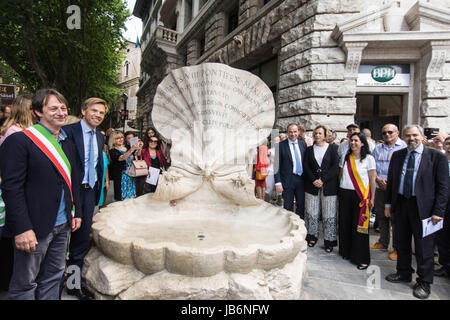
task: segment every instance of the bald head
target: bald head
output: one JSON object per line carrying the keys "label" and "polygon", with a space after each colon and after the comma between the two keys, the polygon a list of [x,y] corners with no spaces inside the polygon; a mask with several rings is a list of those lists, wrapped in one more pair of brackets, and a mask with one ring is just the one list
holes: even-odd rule
{"label": "bald head", "polygon": [[397,126],[393,124],[386,124],[382,129],[382,135],[384,143],[385,143],[389,146],[394,145],[397,140],[399,136],[399,131]]}

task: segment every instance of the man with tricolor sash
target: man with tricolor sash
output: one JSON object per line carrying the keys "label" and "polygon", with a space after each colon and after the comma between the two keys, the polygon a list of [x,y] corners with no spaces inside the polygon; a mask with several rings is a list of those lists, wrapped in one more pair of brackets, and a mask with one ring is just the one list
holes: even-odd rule
{"label": "man with tricolor sash", "polygon": [[6,208],[5,235],[14,238],[14,267],[9,289],[9,300],[54,300],[59,298],[60,283],[65,267],[65,255],[69,233],[78,229],[81,224],[81,212],[79,204],[79,190],[72,188],[72,182],[78,179],[78,171],[75,167],[75,148],[62,129],[67,116],[67,101],[60,93],[52,89],[42,89],[37,91],[32,100],[32,108],[39,121],[35,125],[8,137],[0,148],[0,170],[2,174],[2,193]]}

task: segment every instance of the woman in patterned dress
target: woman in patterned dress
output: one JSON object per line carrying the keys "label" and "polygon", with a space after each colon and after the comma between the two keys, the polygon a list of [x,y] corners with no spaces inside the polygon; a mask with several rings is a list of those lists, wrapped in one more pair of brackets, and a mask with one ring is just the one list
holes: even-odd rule
{"label": "woman in patterned dress", "polygon": [[330,134],[329,130],[325,126],[319,125],[313,130],[314,144],[307,148],[304,161],[305,181],[305,223],[308,233],[306,239],[310,248],[317,243],[319,235],[319,225],[320,215],[322,215],[324,234],[325,251],[330,254],[337,243],[337,200],[339,176],[339,162],[337,149],[329,145],[326,141]]}
{"label": "woman in patterned dress", "polygon": [[111,134],[109,141],[110,149],[110,155],[112,168],[111,173],[113,175],[114,185],[114,199],[117,201],[124,200],[128,198],[134,198],[136,195],[136,191],[135,178],[131,177],[127,174],[129,167],[131,167],[134,157],[133,153],[139,148],[140,144],[137,143],[128,149],[125,146],[123,133],[116,131]]}

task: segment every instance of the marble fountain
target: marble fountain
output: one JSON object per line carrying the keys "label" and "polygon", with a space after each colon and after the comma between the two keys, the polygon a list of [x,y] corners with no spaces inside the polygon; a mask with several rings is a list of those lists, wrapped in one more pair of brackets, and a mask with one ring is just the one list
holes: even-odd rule
{"label": "marble fountain", "polygon": [[299,299],[306,267],[306,231],[303,221],[295,214],[254,198],[254,184],[247,174],[250,153],[270,134],[275,119],[275,107],[272,93],[262,80],[248,72],[220,64],[208,63],[172,70],[157,88],[151,117],[158,132],[172,141],[171,157],[172,166],[160,175],[156,192],[136,198],[110,204],[95,216],[92,231],[94,245],[86,257],[83,273],[87,286],[94,292],[97,299]]}

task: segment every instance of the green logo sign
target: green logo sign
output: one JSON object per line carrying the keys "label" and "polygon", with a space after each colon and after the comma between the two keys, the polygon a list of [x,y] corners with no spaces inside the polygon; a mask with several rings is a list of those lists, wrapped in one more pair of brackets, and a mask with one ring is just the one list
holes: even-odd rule
{"label": "green logo sign", "polygon": [[383,66],[378,66],[373,69],[371,73],[372,78],[376,81],[379,82],[387,82],[391,80],[395,77],[396,73],[396,69],[391,66],[385,65],[381,65]]}

